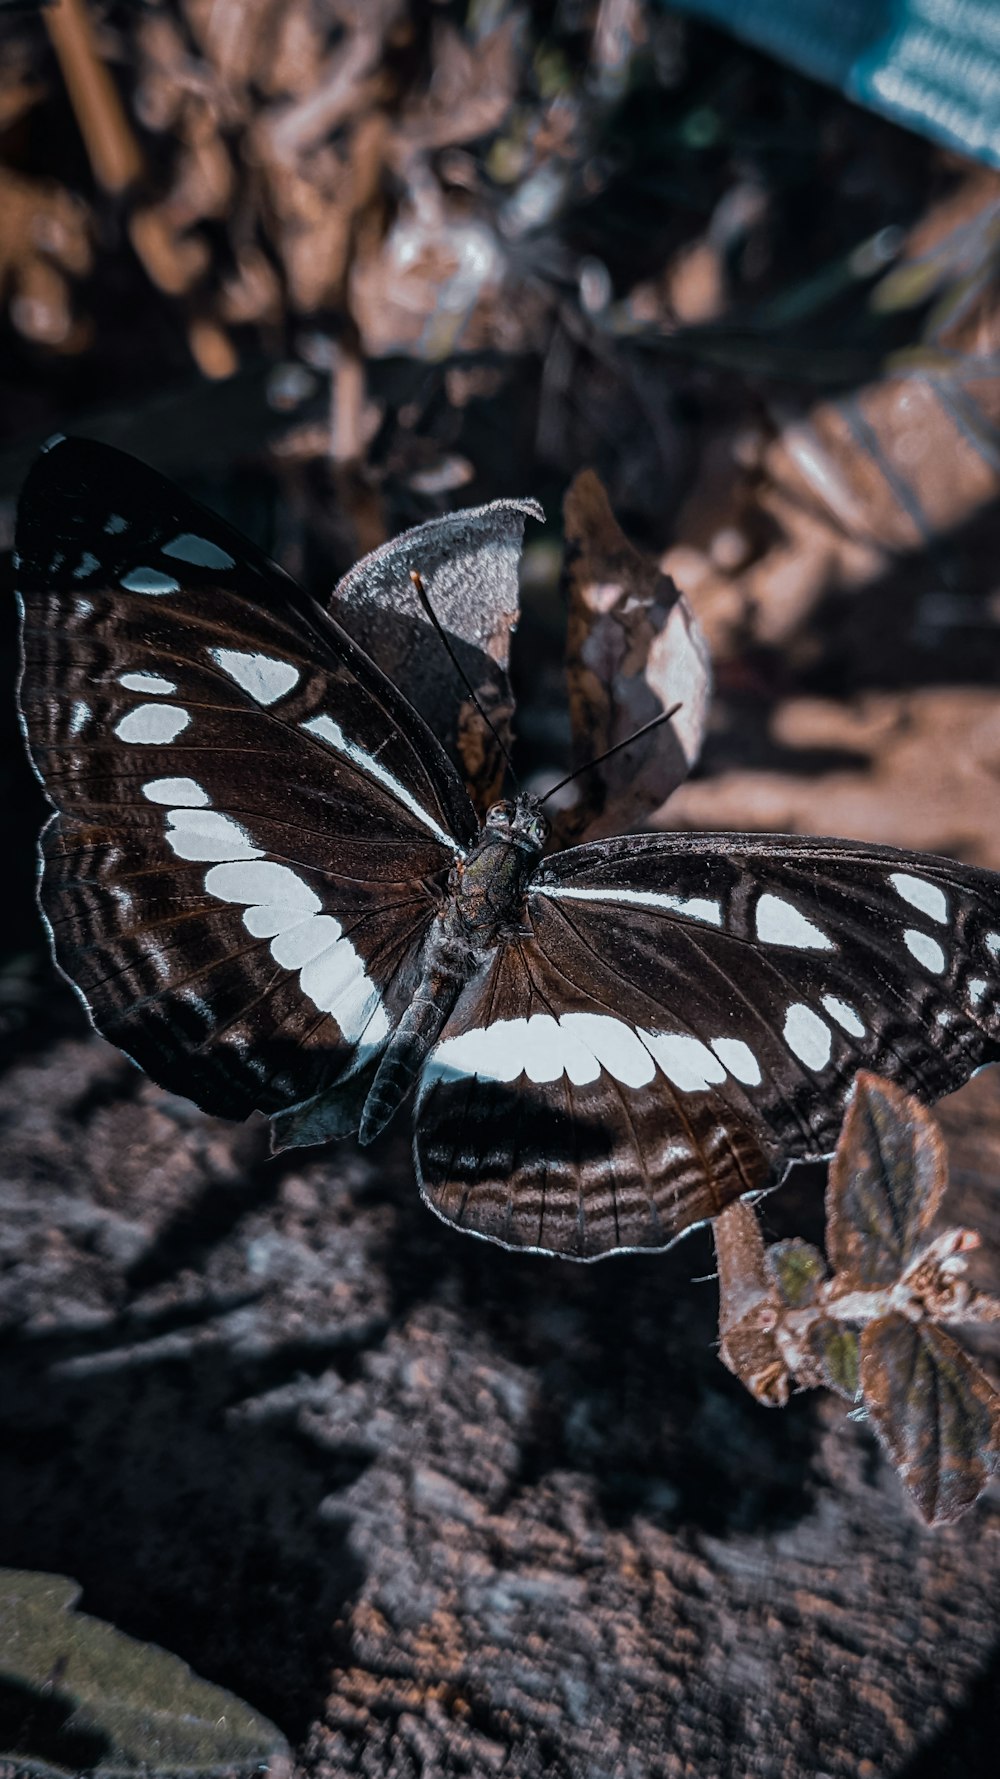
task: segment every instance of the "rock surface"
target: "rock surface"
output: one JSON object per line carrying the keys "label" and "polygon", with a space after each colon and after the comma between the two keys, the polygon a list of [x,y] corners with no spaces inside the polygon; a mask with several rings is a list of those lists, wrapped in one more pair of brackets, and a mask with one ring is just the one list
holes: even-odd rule
{"label": "rock surface", "polygon": [[[995,1492],[955,1531],[924,1532],[868,1433],[821,1396],[800,1397],[782,1414],[757,1407],[716,1360],[711,1257],[700,1232],[666,1256],[620,1258],[589,1268],[512,1256],[449,1232],[417,1200],[402,1132],[368,1155],[345,1146],[268,1160],[262,1131],[219,1125],[147,1083],[106,1045],[81,1031],[31,1053],[30,1035],[0,1084],[4,1160],[0,1224],[0,1563],[73,1573],[83,1582],[83,1608],[162,1644],[275,1719],[300,1748],[300,1773],[312,1776],[554,1775],[580,1779],[832,1775],[967,1776],[990,1770],[998,1724],[1000,1525]],[[945,1105],[959,1216],[999,1234],[1000,1080],[988,1072]],[[820,1233],[820,1180],[815,1170],[767,1203],[769,1233]]]}

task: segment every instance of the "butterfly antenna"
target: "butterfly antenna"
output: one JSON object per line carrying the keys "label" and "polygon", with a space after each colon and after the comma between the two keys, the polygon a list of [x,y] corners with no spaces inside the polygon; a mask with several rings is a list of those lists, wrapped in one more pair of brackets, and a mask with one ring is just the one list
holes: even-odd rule
{"label": "butterfly antenna", "polygon": [[455,669],[466,688],[477,711],[496,742],[508,770],[518,791],[520,787],[509,752],[496,728],[481,703],[479,697],[459,659],[444,628],[433,609],[421,575],[418,571],[410,569],[410,578],[425,613],[439,637]]}
{"label": "butterfly antenna", "polygon": [[670,721],[683,707],[679,702],[670,708],[661,712],[646,724],[606,750],[601,754],[568,774],[539,799],[539,807],[552,796],[581,775],[595,769],[616,753],[626,748],[663,724]]}

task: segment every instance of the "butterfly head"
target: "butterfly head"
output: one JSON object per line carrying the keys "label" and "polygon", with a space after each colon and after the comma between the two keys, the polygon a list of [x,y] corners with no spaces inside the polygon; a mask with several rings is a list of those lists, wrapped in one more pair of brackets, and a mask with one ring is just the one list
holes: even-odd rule
{"label": "butterfly head", "polygon": [[549,833],[549,826],[535,799],[525,795],[520,795],[514,800],[502,800],[492,805],[487,813],[485,823],[486,833],[492,838],[501,838],[537,856],[543,852]]}

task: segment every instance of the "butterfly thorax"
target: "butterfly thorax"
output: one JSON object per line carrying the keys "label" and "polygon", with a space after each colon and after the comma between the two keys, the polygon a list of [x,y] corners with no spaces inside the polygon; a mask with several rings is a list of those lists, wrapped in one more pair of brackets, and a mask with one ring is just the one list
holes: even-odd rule
{"label": "butterfly thorax", "polygon": [[519,796],[516,802],[501,801],[491,807],[476,846],[455,870],[451,882],[455,910],[461,926],[481,944],[494,942],[507,930],[516,930],[521,924],[525,887],[542,853],[549,829],[534,800]]}

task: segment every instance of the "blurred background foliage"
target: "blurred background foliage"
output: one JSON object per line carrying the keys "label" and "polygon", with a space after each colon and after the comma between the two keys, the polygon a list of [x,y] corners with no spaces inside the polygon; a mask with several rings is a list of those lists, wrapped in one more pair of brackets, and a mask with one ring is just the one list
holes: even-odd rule
{"label": "blurred background foliage", "polygon": [[[525,557],[525,618],[515,662],[524,759],[561,766],[566,751],[558,504],[573,473],[589,464],[603,477],[618,518],[687,593],[712,645],[719,691],[701,774],[670,803],[671,823],[815,829],[928,846],[999,864],[1000,848],[980,810],[1000,762],[996,675],[1000,179],[993,168],[904,130],[671,5],[621,0],[62,0],[0,13],[0,541],[10,545],[16,489],[38,443],[54,429],[91,433],[139,453],[219,508],[322,595],[358,554],[430,514],[504,494],[540,497],[551,525]],[[9,723],[3,792],[23,814],[26,841],[38,814]],[[763,3],[740,9],[739,30],[783,11]],[[24,945],[33,919],[26,893],[14,945]]]}

